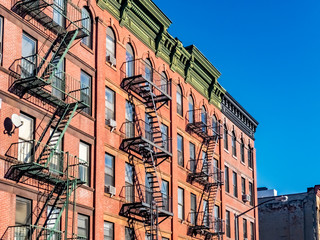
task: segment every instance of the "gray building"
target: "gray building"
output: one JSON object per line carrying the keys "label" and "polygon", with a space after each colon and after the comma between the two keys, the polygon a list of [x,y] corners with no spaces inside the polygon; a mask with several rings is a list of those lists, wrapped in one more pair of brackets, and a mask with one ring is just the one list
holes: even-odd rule
{"label": "gray building", "polygon": [[[259,230],[260,240],[320,240],[319,232],[320,196],[320,185],[314,186],[316,187],[308,188],[306,193],[288,194],[288,202],[280,202],[275,200],[259,206]],[[259,204],[274,198],[274,195],[269,197],[264,197],[258,198]]]}

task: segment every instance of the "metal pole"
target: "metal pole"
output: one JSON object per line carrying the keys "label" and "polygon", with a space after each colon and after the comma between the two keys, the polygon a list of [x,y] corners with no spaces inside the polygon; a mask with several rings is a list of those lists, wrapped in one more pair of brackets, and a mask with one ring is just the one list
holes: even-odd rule
{"label": "metal pole", "polygon": [[239,240],[239,236],[238,221],[238,215],[235,215],[235,240]]}

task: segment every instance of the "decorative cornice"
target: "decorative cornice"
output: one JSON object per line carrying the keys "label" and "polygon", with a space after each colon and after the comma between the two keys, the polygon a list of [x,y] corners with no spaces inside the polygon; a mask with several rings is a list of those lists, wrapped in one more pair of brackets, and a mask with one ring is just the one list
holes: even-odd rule
{"label": "decorative cornice", "polygon": [[245,133],[251,138],[254,140],[254,134],[259,123],[236,101],[227,91],[223,96],[222,101],[222,107],[221,109],[224,114]]}

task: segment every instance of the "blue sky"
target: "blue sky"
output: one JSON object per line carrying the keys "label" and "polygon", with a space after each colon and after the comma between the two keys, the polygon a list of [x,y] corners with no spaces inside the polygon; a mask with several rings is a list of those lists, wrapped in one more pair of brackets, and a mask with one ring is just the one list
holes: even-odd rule
{"label": "blue sky", "polygon": [[319,142],[320,130],[319,126],[320,111],[319,107],[320,73],[320,1],[316,0],[299,1],[295,0],[202,0],[197,1],[185,0],[153,0],[158,6],[169,18],[173,22],[168,31],[172,35],[181,40],[185,47],[194,43],[222,74],[219,80],[223,87],[259,121],[256,137],[258,185],[277,189],[279,194],[302,192],[308,188],[320,183],[319,170]]}

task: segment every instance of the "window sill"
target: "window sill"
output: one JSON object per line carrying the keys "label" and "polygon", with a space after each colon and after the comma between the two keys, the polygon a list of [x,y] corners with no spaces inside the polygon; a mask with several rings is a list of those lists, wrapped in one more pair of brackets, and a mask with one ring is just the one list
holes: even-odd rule
{"label": "window sill", "polygon": [[115,71],[117,71],[117,70],[116,66],[115,66],[110,63],[106,61],[106,63],[105,61],[106,65]]}
{"label": "window sill", "polygon": [[82,186],[81,184],[81,188],[82,188],[89,191],[94,192],[94,189],[92,188],[88,185],[83,184]]}
{"label": "window sill", "polygon": [[94,54],[93,50],[86,45],[81,42],[80,41],[80,45],[90,53],[93,55],[94,55]]}
{"label": "window sill", "polygon": [[89,114],[82,111],[81,110],[80,114],[88,118],[89,118],[89,119],[94,121],[95,119]]}
{"label": "window sill", "polygon": [[240,161],[241,164],[245,166],[246,165],[245,162]]}
{"label": "window sill", "polygon": [[184,117],[178,113],[176,113],[179,118],[183,120],[184,120]]}
{"label": "window sill", "polygon": [[224,147],[224,151],[228,153],[229,155],[229,151],[225,148]]}
{"label": "window sill", "polygon": [[253,168],[252,168],[248,166],[249,170],[253,171]]}
{"label": "window sill", "polygon": [[237,156],[233,155],[232,154],[233,158],[237,160]]}

